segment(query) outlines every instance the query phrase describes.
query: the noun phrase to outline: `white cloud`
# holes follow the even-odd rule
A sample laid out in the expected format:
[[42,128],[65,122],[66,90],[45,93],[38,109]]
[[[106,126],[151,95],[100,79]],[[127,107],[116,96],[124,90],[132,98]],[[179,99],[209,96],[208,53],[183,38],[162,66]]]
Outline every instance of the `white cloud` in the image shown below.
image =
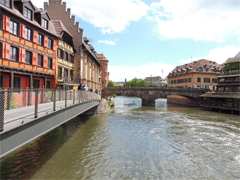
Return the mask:
[[[224,63],[227,59],[231,57],[235,57],[235,56],[240,50],[240,46],[236,47],[237,46],[226,46],[222,48],[216,48],[212,50],[210,50],[208,54],[206,56],[198,57],[194,57],[194,54],[192,60],[193,61],[203,59],[211,60],[216,62],[220,64]],[[187,59],[183,60],[180,60],[181,64],[187,63],[191,62],[191,59]]]
[[115,45],[117,44],[113,41],[104,40],[103,42],[103,40],[99,40],[98,42],[99,44],[102,43],[110,45]]
[[174,66],[170,64],[164,64],[160,62],[156,63],[152,63],[143,65],[136,67],[129,67],[117,66],[113,66],[109,65],[110,79],[111,80],[115,81],[113,82],[118,82],[125,81],[125,77],[127,80],[131,80],[136,77],[137,78],[145,79],[145,77],[156,76],[161,76],[162,78],[162,69],[163,71],[163,77],[165,78],[168,74],[169,72],[173,70],[175,66]]
[[223,42],[227,36],[238,35],[240,31],[240,24],[236,22],[238,22],[238,18],[240,15],[239,7],[240,8],[240,0],[210,0],[212,1],[206,0],[161,0],[161,3],[154,3],[150,6],[152,10],[151,13],[153,13],[149,19],[154,18],[155,22],[157,22],[157,31],[160,35],[162,39],[186,38],[190,38],[196,40],[202,40]]

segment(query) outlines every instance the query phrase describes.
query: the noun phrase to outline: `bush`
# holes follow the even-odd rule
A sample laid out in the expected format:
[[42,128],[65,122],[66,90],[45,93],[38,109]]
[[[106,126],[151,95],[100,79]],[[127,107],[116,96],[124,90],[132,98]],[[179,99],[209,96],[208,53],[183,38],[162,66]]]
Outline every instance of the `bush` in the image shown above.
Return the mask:
[[115,94],[112,95],[114,98],[118,96]]

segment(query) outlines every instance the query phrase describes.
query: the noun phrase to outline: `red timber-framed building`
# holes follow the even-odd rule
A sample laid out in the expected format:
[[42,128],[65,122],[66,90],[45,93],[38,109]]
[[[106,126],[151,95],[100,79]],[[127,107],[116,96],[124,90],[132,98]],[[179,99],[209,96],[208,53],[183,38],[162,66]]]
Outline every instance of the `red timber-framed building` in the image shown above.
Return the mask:
[[0,18],[0,88],[15,88],[19,89],[26,88],[46,88],[48,89],[56,87],[56,67],[57,47],[58,37],[56,33],[50,17],[46,11],[43,11],[35,7],[30,0],[0,0],[0,9],[1,13]]
[[100,60],[101,64],[102,80],[102,85],[103,87],[107,87],[109,80],[109,75],[110,73],[108,71],[108,62],[109,62],[107,58],[102,54],[98,54],[96,53],[97,58]]

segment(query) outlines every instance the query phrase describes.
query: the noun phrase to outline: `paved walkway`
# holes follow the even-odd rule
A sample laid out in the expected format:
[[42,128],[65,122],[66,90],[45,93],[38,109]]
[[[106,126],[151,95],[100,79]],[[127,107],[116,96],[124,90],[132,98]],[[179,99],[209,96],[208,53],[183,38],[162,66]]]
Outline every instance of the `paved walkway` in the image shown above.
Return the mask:
[[[36,120],[40,117],[42,117],[46,115],[54,112],[53,109],[53,102],[48,103],[40,104],[38,106],[38,118],[36,118],[34,117],[35,105],[22,107],[15,109],[8,110],[4,110],[4,129],[0,134],[2,134],[8,131],[23,125],[29,122]],[[56,104],[56,110],[55,112],[65,108],[65,101],[57,101]],[[73,100],[68,100],[67,103],[67,107],[72,106],[73,104]],[[79,103],[83,103],[85,101],[83,100]],[[75,104],[79,104],[78,100]]]

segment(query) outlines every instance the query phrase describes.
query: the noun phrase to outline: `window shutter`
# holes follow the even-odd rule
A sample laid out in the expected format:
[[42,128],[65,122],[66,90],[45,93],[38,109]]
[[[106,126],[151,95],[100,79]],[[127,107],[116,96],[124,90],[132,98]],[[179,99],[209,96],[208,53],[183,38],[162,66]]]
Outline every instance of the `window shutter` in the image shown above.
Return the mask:
[[53,50],[56,51],[57,47],[56,49],[57,44],[56,46],[56,40],[54,40],[53,43]]
[[44,60],[43,65],[44,68],[47,68],[48,57],[46,56],[44,56]]
[[33,42],[36,43],[38,42],[38,32],[37,31],[33,31]]
[[25,49],[19,49],[19,62],[24,63],[25,63]]
[[56,62],[55,61],[57,60],[53,59],[52,60],[52,69],[55,70],[56,68]]
[[26,26],[22,24],[20,26],[20,36],[21,38],[25,38],[26,34]]
[[9,61],[10,57],[10,44],[4,43],[2,43],[2,55],[3,59],[8,59]]
[[32,65],[38,66],[37,65],[37,54],[38,53],[34,52],[32,54]]
[[4,15],[3,16],[3,30],[8,31],[6,32],[10,32],[10,18]]
[[44,36],[44,47],[48,47],[48,37],[46,36]]

